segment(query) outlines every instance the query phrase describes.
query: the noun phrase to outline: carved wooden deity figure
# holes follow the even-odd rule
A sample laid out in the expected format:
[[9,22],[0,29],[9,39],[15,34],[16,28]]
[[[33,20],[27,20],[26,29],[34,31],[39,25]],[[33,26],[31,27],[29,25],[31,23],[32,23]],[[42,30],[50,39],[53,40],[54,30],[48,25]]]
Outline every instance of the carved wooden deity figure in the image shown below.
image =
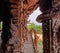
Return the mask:
[[[32,49],[31,49],[33,44],[33,42],[30,36],[32,35],[28,33],[27,24],[27,19],[30,14],[38,7],[38,2],[40,1],[36,0],[0,0],[0,18],[3,22],[2,35],[1,34],[2,40],[2,47],[3,53],[26,53],[30,51],[30,52],[31,53],[34,53],[33,52],[34,50]],[[28,47],[29,45],[25,43],[32,43],[30,44],[31,48]],[[31,52],[31,50],[33,50],[32,52]],[[30,35],[29,37],[27,36]],[[26,48],[27,47],[29,48]],[[25,48],[27,49],[24,49]]]

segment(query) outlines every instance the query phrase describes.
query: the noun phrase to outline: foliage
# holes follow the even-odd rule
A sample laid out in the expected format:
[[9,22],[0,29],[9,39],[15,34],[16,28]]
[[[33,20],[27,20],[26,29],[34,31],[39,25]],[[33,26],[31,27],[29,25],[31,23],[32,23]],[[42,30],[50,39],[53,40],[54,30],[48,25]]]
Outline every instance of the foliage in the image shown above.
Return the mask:
[[40,46],[44,45],[43,44],[43,41],[42,40],[40,41],[39,39],[38,44]]
[[0,21],[0,30],[2,30],[2,23]]
[[38,44],[38,47],[39,53],[43,53],[43,41],[40,41],[39,39],[37,46]]
[[42,31],[42,26],[37,25],[33,23],[29,24],[28,27],[29,31],[30,29],[34,29],[38,32],[36,33],[41,33]]

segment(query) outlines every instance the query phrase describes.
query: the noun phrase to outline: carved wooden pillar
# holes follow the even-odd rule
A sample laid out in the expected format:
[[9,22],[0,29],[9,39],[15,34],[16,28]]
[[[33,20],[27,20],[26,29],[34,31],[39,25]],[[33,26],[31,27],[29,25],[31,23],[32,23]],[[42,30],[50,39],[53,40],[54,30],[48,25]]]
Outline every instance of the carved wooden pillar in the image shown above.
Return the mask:
[[[2,47],[3,53],[6,53],[6,48],[7,50],[6,45],[8,41],[11,37],[10,27],[11,29],[10,25],[11,27],[11,20],[12,16],[10,12],[10,4],[9,0],[5,1],[7,0],[1,0],[0,3],[1,1],[0,5],[1,5],[0,9],[1,11],[0,16],[2,17],[3,25],[1,39],[2,37]],[[1,41],[1,40],[0,39],[0,41]],[[2,52],[1,51],[1,53],[2,53]]]
[[50,31],[49,26],[49,20],[46,20],[42,21],[43,34],[43,53],[50,53],[50,36],[49,31],[50,33],[49,29]]
[[53,40],[52,38],[53,42],[53,46],[52,49],[53,47],[53,52],[51,53],[60,53],[60,40],[59,42],[60,38],[60,32],[59,34],[60,30],[60,17],[59,19],[60,15],[60,12],[56,12],[58,13],[54,16],[52,20],[53,20],[52,26],[53,32]]

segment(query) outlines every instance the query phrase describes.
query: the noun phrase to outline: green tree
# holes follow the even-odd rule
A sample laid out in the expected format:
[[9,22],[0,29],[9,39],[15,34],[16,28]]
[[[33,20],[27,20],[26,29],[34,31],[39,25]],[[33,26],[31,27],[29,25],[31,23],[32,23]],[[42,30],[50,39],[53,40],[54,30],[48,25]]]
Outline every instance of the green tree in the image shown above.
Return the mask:
[[42,31],[42,26],[37,25],[33,23],[32,23],[28,25],[28,28],[29,30],[34,29],[38,32],[36,33],[41,33]]

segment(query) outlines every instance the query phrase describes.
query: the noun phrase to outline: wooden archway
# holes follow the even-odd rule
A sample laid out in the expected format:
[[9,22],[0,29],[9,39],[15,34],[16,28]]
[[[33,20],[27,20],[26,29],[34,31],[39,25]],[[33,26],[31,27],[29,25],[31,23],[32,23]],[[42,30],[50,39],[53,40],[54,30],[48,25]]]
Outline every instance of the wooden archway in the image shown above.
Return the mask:
[[[26,26],[27,26],[27,20],[29,15],[39,6],[39,0],[8,0],[6,1],[6,0],[3,1],[3,0],[1,0],[2,3],[1,3],[1,12],[2,14],[0,14],[0,17],[2,17],[2,21],[3,21],[3,29],[2,29],[2,36],[1,37],[2,37],[2,40],[3,42],[2,42],[2,49],[3,49],[3,53],[6,53],[7,52],[7,53],[28,53],[30,51],[31,53],[37,53],[36,49],[31,49],[29,50],[29,48],[26,49],[24,49],[24,47],[26,48],[26,42],[27,40],[30,41],[28,36],[28,34],[31,36],[31,34],[30,35]],[[33,44],[32,38],[31,40],[32,42],[30,44],[31,45],[31,48]],[[25,46],[23,47],[23,46]],[[31,37],[30,38],[31,38]],[[28,45],[28,44],[27,44]],[[34,46],[33,47],[34,47]],[[10,47],[10,48],[9,48]]]
[[[55,50],[53,51],[52,52],[53,48],[52,48],[53,46],[51,45],[55,43],[51,43],[54,42],[51,40],[56,40],[52,38],[54,38],[54,34],[53,36],[51,35],[52,31],[51,27],[52,28],[51,24],[52,26],[52,21],[51,23],[52,19],[54,22],[54,19],[50,18],[55,16],[53,15],[57,15],[60,14],[60,6],[59,8],[60,5],[59,1],[60,2],[59,0],[0,0],[1,7],[0,10],[0,17],[3,17],[1,19],[3,20],[3,24],[2,35],[2,42],[3,40],[2,47],[4,52],[2,53],[6,53],[6,50],[8,48],[10,48],[8,46],[12,47],[10,49],[11,50],[10,53],[15,53],[19,52],[22,53],[26,53],[26,50],[23,48],[24,44],[26,48],[26,45],[25,44],[28,38],[29,37],[27,37],[29,32],[28,31],[27,26],[26,28],[27,23],[27,19],[30,14],[39,6],[41,7],[40,10],[44,13],[38,17],[41,17],[36,20],[40,22],[42,19],[43,25],[43,32],[45,36],[44,37],[44,41],[43,39],[44,43],[43,42],[44,45],[44,49],[43,47],[44,52],[42,53],[55,53],[55,52],[56,49],[56,52],[57,53],[59,53],[59,50],[60,48],[58,47],[57,51],[56,48],[54,48]],[[29,52],[32,53],[38,53],[36,52],[32,51],[34,52]],[[59,26],[58,28],[58,31],[60,30]],[[58,33],[57,31],[57,35],[59,35],[59,31]],[[9,49],[8,51],[7,53],[9,53]],[[57,11],[58,13],[59,14],[56,13]],[[56,8],[57,6],[58,8]],[[46,45],[47,43],[47,47]],[[57,45],[53,45],[55,46]],[[13,50],[14,48],[14,52]]]

